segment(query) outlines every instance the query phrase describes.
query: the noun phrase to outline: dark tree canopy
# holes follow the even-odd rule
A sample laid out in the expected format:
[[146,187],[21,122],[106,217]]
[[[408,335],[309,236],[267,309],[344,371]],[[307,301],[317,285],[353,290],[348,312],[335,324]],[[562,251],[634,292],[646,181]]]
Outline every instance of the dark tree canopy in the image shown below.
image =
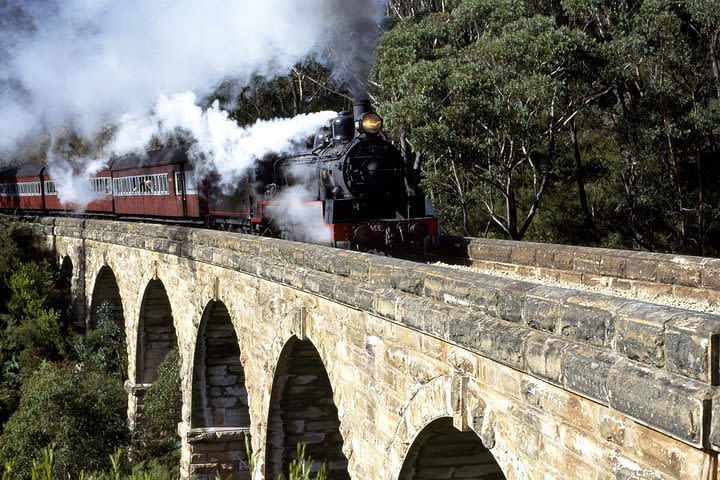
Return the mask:
[[713,255],[719,252],[718,138],[720,134],[720,73],[717,47],[720,39],[720,2],[713,0],[616,2],[573,0],[557,2],[506,0],[399,1],[390,2],[389,13],[395,15],[394,26],[381,40],[375,72],[375,93],[390,130],[406,150],[416,151],[414,167],[422,167],[424,185],[441,214],[447,232],[472,235],[487,235]]

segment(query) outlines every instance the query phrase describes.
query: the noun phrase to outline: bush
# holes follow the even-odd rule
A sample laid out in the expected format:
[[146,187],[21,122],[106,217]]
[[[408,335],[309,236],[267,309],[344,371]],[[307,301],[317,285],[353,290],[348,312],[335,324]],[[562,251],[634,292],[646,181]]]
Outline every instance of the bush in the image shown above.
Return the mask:
[[4,307],[9,297],[10,292],[7,287],[8,281],[10,277],[21,263],[34,259],[40,258],[48,254],[39,248],[42,239],[30,225],[5,217],[0,217],[0,306]]
[[[9,313],[3,317],[6,334],[2,345],[6,351],[18,352],[23,350],[27,351],[26,357],[34,357],[55,360],[61,359],[66,350],[65,336],[67,332],[67,326],[60,323],[61,315],[59,310],[52,307],[52,303],[57,304],[57,300],[49,301],[62,294],[55,289],[58,273],[54,272],[47,261],[31,262],[19,265],[8,281],[10,296],[7,304]],[[30,366],[35,367],[38,362]]]
[[125,333],[109,303],[103,303],[97,308],[97,327],[83,336],[78,337],[74,345],[74,350],[79,362],[87,369],[108,373],[122,381],[126,378],[128,366]]
[[[171,471],[155,468],[150,470],[138,469],[128,472],[126,467],[127,461],[122,455],[122,451],[119,447],[112,456],[109,457],[110,471],[87,473],[83,470],[76,476],[77,480],[175,480],[178,476]],[[33,462],[32,470],[30,475],[33,480],[53,480],[56,476],[56,464],[55,445],[51,444],[43,450],[43,457],[41,461]],[[10,466],[6,464],[0,478],[3,480],[14,480],[19,477],[18,473],[13,470]]]
[[146,417],[145,421],[137,426],[133,443],[134,449],[132,456],[134,461],[151,463],[152,458],[159,467],[169,467],[176,468],[179,464],[179,455],[180,441],[177,431],[177,426],[181,418],[182,400],[181,383],[179,371],[179,353],[177,349],[173,349],[166,356],[158,368],[158,377],[147,390],[143,398],[143,411]]
[[38,460],[46,446],[53,443],[57,445],[55,471],[60,479],[75,476],[83,469],[101,470],[108,467],[108,459],[115,446],[124,444],[128,437],[126,422],[127,398],[121,382],[110,376],[98,372],[88,371],[83,372],[69,365],[44,363],[29,379],[22,388],[19,408],[6,423],[4,432],[0,439],[0,464],[11,461],[14,472],[20,472],[12,478],[29,478],[33,460]]

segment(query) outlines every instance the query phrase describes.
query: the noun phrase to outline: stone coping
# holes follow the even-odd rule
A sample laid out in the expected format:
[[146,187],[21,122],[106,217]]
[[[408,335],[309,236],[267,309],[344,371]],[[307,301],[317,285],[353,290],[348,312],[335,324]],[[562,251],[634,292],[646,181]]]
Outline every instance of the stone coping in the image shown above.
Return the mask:
[[552,287],[444,267],[272,239],[181,227],[58,218],[43,220],[45,233],[156,251],[234,270],[321,296],[433,336],[601,403],[698,448],[707,447],[710,437],[720,439],[720,420],[710,414],[718,380],[718,339],[720,323],[718,316],[603,295]]
[[636,288],[681,297],[706,298],[710,290],[713,303],[720,305],[720,259],[716,258],[599,248],[494,239],[449,237],[447,241],[450,245],[446,249],[452,255],[468,263],[486,268],[501,268],[505,266],[522,266],[537,269],[544,272],[565,272],[558,278],[577,281],[588,285],[609,284],[615,288],[628,290]]

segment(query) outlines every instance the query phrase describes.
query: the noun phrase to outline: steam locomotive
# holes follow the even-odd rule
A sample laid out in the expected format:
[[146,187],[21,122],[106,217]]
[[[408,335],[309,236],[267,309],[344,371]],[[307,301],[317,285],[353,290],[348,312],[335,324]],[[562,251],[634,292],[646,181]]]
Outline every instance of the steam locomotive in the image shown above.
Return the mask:
[[[330,245],[343,248],[391,252],[421,248],[438,238],[438,219],[427,209],[424,197],[407,193],[405,167],[400,151],[381,137],[382,119],[370,109],[369,100],[355,102],[353,113],[342,111],[309,140],[308,151],[298,155],[270,157],[257,162],[239,183],[229,189],[214,175],[201,176],[195,171],[187,146],[148,152],[145,156],[128,155],[112,159],[107,167],[95,174],[91,184],[96,198],[85,207],[83,215],[108,216],[121,219],[203,224],[208,227]],[[0,169],[0,211],[17,211],[40,214],[54,214],[76,210],[73,204],[61,203],[54,181],[44,166],[26,166]]]

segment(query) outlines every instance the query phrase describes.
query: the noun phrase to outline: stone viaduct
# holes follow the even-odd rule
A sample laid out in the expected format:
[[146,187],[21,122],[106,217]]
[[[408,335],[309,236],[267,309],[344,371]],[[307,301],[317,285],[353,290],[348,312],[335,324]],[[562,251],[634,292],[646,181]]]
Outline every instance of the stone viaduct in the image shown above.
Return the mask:
[[[60,262],[73,271],[72,283],[78,311],[92,329],[98,305],[111,305],[122,317],[128,345],[129,418],[134,422],[145,389],[155,379],[158,363],[172,347],[178,347],[183,391],[181,472],[184,478],[212,479],[216,470],[235,478],[274,479],[286,468],[297,443],[305,442],[312,457],[328,464],[331,479],[717,479],[720,444],[720,316],[571,288],[553,287],[525,280],[275,240],[179,227],[60,218],[42,220],[42,227]],[[493,268],[540,272],[580,282],[704,299],[719,304],[720,262],[716,260],[507,242],[477,241],[464,246],[476,262]],[[256,460],[255,472],[249,472],[243,441],[248,434]]]

